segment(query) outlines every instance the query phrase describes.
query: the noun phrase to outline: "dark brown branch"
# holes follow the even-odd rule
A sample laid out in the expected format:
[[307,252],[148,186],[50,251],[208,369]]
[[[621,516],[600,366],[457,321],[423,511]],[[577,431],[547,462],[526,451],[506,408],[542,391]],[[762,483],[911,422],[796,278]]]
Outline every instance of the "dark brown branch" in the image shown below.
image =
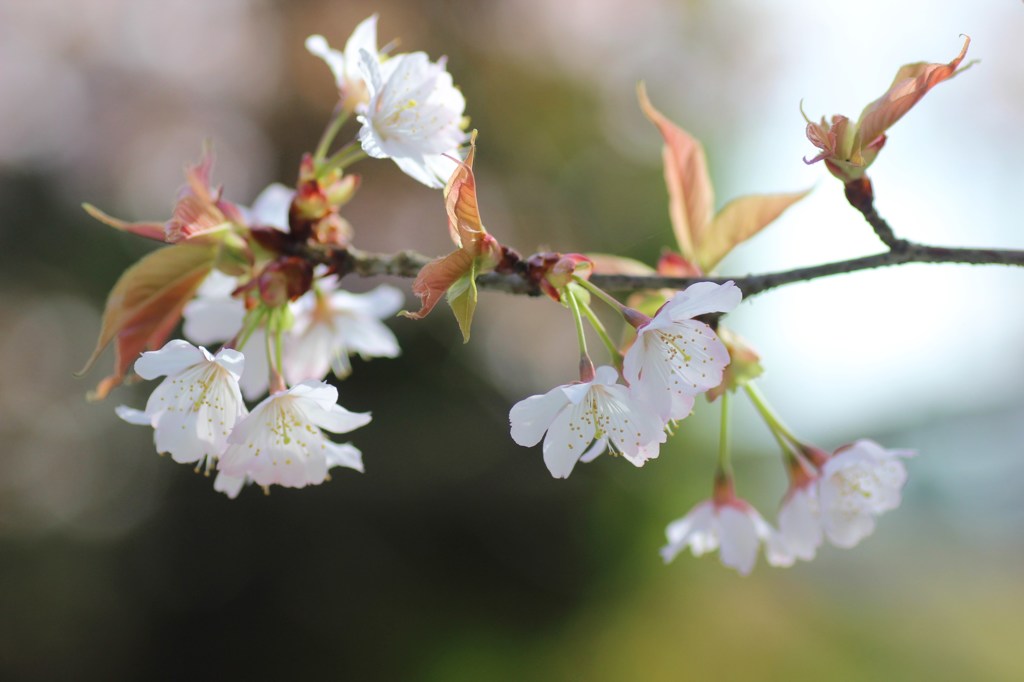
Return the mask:
[[[1024,250],[1010,250],[942,247],[914,243],[897,237],[889,225],[874,209],[871,182],[865,177],[845,185],[847,199],[861,213],[880,239],[889,247],[888,251],[852,259],[777,272],[739,277],[669,277],[654,275],[641,276],[594,273],[589,280],[604,290],[624,293],[648,289],[682,289],[698,281],[735,282],[747,298],[783,285],[839,274],[909,263],[955,263],[962,264],[1024,266]],[[302,257],[311,262],[330,265],[338,273],[365,276],[387,275],[412,278],[432,259],[416,252],[406,250],[391,254],[369,253],[352,248],[344,249],[322,245],[292,243],[287,250],[290,255]],[[506,250],[511,265],[502,264],[503,272],[494,272],[480,276],[477,281],[480,288],[515,294],[541,295],[535,279],[527,276],[529,259],[523,260],[513,252]]]
[[[963,264],[1024,266],[1024,251],[1014,250],[956,248],[932,246],[897,240],[900,245],[899,249],[847,260],[771,273],[734,277],[720,277],[681,278],[677,277],[618,275],[596,273],[590,278],[594,284],[609,291],[624,292],[661,288],[682,289],[697,281],[725,282],[734,281],[747,298],[780,286],[840,274],[909,263],[956,263]],[[404,251],[393,254],[376,254],[351,249],[345,258],[346,271],[363,276],[386,275],[414,278],[430,258],[411,251]],[[540,290],[520,275],[490,273],[477,278],[480,288],[516,294],[538,295]],[[315,260],[326,262],[323,255],[308,254]]]

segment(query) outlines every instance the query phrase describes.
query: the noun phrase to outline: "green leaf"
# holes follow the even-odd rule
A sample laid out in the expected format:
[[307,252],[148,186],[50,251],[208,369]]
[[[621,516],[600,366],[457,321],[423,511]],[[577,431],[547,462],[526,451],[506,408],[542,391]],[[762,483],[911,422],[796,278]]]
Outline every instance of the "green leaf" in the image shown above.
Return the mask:
[[477,269],[476,261],[474,260],[469,271],[454,282],[447,291],[446,298],[457,320],[464,339],[464,343],[468,343],[470,336],[470,329],[478,298],[478,292],[475,280]]

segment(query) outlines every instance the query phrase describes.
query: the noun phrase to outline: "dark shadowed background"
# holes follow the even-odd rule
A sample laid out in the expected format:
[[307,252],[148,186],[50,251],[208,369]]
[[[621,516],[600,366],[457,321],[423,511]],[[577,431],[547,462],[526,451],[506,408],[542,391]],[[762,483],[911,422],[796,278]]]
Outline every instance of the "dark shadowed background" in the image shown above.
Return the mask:
[[[331,482],[306,490],[247,490],[234,502],[213,491],[211,481],[154,453],[150,433],[115,419],[115,404],[142,405],[149,387],[121,388],[103,404],[83,400],[111,359],[82,381],[71,378],[92,350],[105,295],[121,271],[152,246],[90,220],[78,206],[85,200],[125,219],[167,218],[183,169],[212,138],[218,157],[215,178],[230,199],[247,205],[269,181],[293,182],[299,156],[314,146],[335,101],[328,69],[302,49],[307,34],[322,33],[339,48],[359,19],[379,11],[381,44],[401,36],[400,50],[445,54],[480,136],[477,171],[483,219],[499,240],[522,250],[611,251],[652,262],[671,241],[657,134],[635,106],[635,83],[644,78],[655,105],[705,142],[719,198],[816,186],[810,198],[723,263],[726,275],[773,270],[875,252],[880,246],[821,167],[809,167],[799,101],[810,116],[859,113],[904,62],[951,60],[967,33],[980,66],[938,87],[894,129],[873,170],[879,208],[903,237],[938,243],[1024,248],[1019,212],[1024,5],[1005,3],[938,9],[931,2],[783,3],[634,1],[384,2],[217,0],[0,0],[0,679],[366,679],[371,680],[1024,679],[1022,444],[1024,436],[1022,273],[994,268],[915,266],[793,286],[758,297],[730,318],[766,360],[764,390],[794,429],[828,449],[862,436],[917,450],[903,504],[855,551],[823,548],[813,563],[737,576],[712,558],[659,561],[664,526],[710,492],[717,410],[702,403],[659,458],[640,470],[606,457],[578,469],[566,482],[550,479],[538,449],[520,449],[508,437],[507,411],[515,401],[572,379],[577,361],[572,321],[552,302],[485,293],[468,347],[445,308],[421,323],[395,319],[403,357],[355,364],[355,374],[339,386],[343,406],[375,415],[351,440],[364,452],[366,474],[339,469]],[[389,162],[363,162],[363,187],[345,212],[363,249],[449,251],[441,196],[405,177]],[[736,428],[739,490],[772,519],[785,482],[772,441],[744,404]],[[377,282],[345,280],[356,291]]]

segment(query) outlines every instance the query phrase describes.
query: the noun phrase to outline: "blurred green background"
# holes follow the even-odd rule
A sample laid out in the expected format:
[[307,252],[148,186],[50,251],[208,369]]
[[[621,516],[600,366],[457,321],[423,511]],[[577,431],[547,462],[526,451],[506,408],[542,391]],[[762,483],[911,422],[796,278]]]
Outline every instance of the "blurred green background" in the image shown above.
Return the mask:
[[[855,551],[823,548],[815,562],[739,577],[712,558],[659,561],[664,526],[710,492],[716,409],[702,404],[659,458],[640,470],[606,457],[576,470],[568,481],[551,480],[537,450],[518,448],[508,437],[507,411],[515,401],[574,378],[576,354],[572,321],[550,301],[484,293],[472,343],[464,347],[446,309],[422,323],[394,320],[404,356],[362,364],[340,387],[343,406],[375,415],[351,440],[365,452],[366,475],[343,470],[321,487],[224,498],[202,477],[153,453],[151,434],[115,419],[114,404],[142,405],[148,388],[120,389],[104,404],[87,404],[83,396],[109,364],[80,382],[71,378],[91,351],[106,293],[121,271],[151,247],[86,218],[82,200],[127,219],[166,218],[186,164],[211,137],[219,157],[214,179],[243,205],[270,181],[292,182],[301,153],[313,147],[335,101],[328,69],[302,49],[305,35],[322,32],[339,48],[359,19],[379,11],[381,44],[401,36],[400,49],[445,54],[480,136],[477,172],[483,218],[498,239],[520,250],[614,251],[652,262],[671,241],[657,135],[635,105],[634,85],[643,78],[657,107],[705,142],[719,199],[818,185],[810,198],[723,263],[723,273],[741,275],[875,252],[880,246],[821,167],[806,167],[800,99],[809,116],[856,113],[884,90],[901,63],[951,60],[966,32],[980,65],[935,90],[894,129],[873,170],[879,208],[901,236],[936,243],[1024,248],[1017,203],[1024,89],[1019,45],[1024,13],[1019,2],[937,7],[929,2],[781,3],[633,1],[379,2],[220,0],[0,0],[0,679],[231,679],[532,680],[845,679],[1024,680],[1022,445],[1024,431],[1022,273],[994,268],[915,266],[794,286],[758,297],[729,319],[766,360],[764,390],[794,429],[828,449],[862,436],[917,450],[903,504]],[[346,211],[363,249],[449,251],[440,194],[419,186],[387,162],[364,162],[362,189]],[[742,403],[736,428],[738,489],[771,520],[786,483],[771,438]],[[358,291],[377,282],[346,281]]]

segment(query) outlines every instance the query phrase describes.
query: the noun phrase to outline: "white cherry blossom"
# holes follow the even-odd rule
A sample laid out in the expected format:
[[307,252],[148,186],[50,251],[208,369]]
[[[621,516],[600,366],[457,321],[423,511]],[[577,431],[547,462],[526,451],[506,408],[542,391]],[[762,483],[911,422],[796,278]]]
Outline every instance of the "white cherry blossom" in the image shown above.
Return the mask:
[[308,381],[269,396],[253,409],[251,413],[237,424],[229,439],[229,444],[220,459],[219,468],[225,475],[237,478],[249,477],[260,486],[276,484],[288,487],[301,487],[323,483],[330,466],[338,465],[362,471],[361,453],[351,445],[334,443],[327,438],[321,429],[336,433],[345,433],[367,424],[371,418],[368,413],[353,413],[337,405],[338,389],[323,382]]
[[168,377],[153,391],[143,411],[121,406],[117,408],[117,414],[130,423],[151,425],[153,429],[157,452],[170,453],[175,461],[185,463],[217,458],[227,445],[229,435],[236,424],[247,412],[237,383],[244,367],[244,356],[236,350],[225,349],[212,356],[204,347],[197,347],[183,340],[171,340],[159,351],[145,352],[135,363],[135,372],[144,379],[154,379],[160,376]]
[[618,373],[610,365],[597,368],[592,381],[558,386],[545,394],[532,396],[517,403],[510,411],[511,436],[517,444],[528,447],[535,445],[543,438],[543,458],[550,472],[555,478],[567,478],[578,460],[590,461],[610,446],[636,466],[641,466],[646,460],[657,456],[660,444],[666,441],[664,422],[651,412],[650,408],[633,397],[625,386],[617,384]]
[[468,138],[462,127],[466,99],[454,85],[451,76],[446,70],[444,57],[434,64],[424,52],[397,55],[380,63],[376,55],[363,48],[360,52],[360,68],[369,92],[369,102],[357,119],[363,124],[358,134],[363,150],[373,158],[392,158],[403,172],[429,187],[442,188],[457,166],[458,149]]
[[741,301],[741,291],[731,282],[721,285],[709,282],[699,282],[678,293],[659,310],[651,320],[637,329],[637,338],[624,356],[623,376],[636,396],[648,403],[664,420],[679,420],[689,415],[694,403],[694,397],[720,384],[729,361],[728,351],[708,325],[691,318],[706,313],[731,311]]
[[772,566],[790,566],[794,561],[776,532],[749,503],[735,497],[728,501],[706,500],[698,504],[683,517],[669,524],[666,529],[667,544],[661,549],[662,558],[667,564],[688,547],[695,557],[718,550],[721,562],[747,576],[755,565],[759,548],[764,545],[766,558]]
[[[187,303],[183,310],[183,334],[194,343],[208,344],[226,341],[233,338],[241,329],[246,312],[244,302],[230,295],[238,285],[238,279],[213,270],[199,288],[196,297]],[[266,338],[264,329],[255,330],[240,350],[246,353],[246,370],[239,382],[242,393],[247,400],[256,400],[266,394],[269,384],[269,367],[265,350]]]
[[792,486],[785,496],[778,515],[778,532],[784,543],[794,557],[806,561],[812,560],[823,540],[824,534],[822,526],[818,495],[817,478],[812,478],[802,485]]
[[230,295],[238,286],[238,279],[214,269],[204,280],[198,289],[195,297],[183,307],[183,333],[186,338],[197,344],[209,344],[227,341],[240,331],[246,311],[243,301]]
[[380,321],[395,314],[404,304],[404,293],[391,285],[381,285],[364,294],[351,293],[337,288],[337,279],[332,277],[319,280],[318,290],[308,292],[295,303],[293,310],[295,322],[289,333],[285,351],[285,377],[290,384],[313,379],[323,379],[331,369],[339,379],[351,374],[349,356],[357,354],[365,359],[377,357],[395,358],[401,353],[396,336]]
[[343,52],[330,47],[326,39],[320,35],[311,35],[306,39],[305,46],[310,53],[322,59],[329,67],[333,75],[342,100],[342,106],[350,111],[366,101],[368,97],[363,75],[359,67],[360,52],[365,51],[373,58],[378,59],[377,34],[377,22],[378,16],[375,14],[359,23],[347,41]]
[[872,533],[878,516],[887,511],[897,508],[901,502],[901,491],[908,477],[902,459],[916,454],[907,450],[888,450],[871,440],[862,439],[845,448],[841,448],[822,465],[818,486],[818,496],[823,530],[830,542],[839,547],[850,548]]

